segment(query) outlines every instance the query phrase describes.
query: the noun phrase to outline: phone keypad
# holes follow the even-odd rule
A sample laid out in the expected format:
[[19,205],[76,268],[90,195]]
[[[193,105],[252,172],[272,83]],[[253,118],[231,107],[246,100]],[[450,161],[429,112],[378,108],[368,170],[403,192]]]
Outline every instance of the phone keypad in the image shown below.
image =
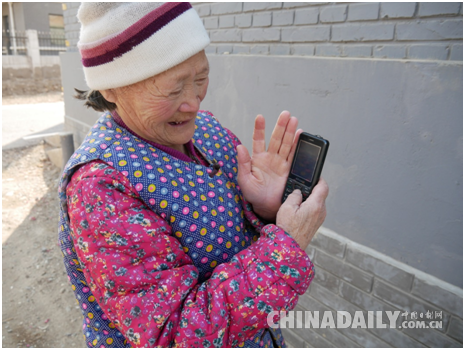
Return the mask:
[[302,194],[303,200],[304,201],[307,199],[311,192],[311,189],[308,187],[291,179],[288,179],[283,196],[282,201],[283,202],[287,199],[288,195],[292,193],[295,189],[299,189],[300,190]]

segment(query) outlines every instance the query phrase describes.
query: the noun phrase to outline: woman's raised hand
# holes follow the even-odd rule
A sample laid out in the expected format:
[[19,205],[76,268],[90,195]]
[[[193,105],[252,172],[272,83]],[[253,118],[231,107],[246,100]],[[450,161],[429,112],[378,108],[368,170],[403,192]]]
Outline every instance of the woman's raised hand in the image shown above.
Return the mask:
[[298,122],[296,117],[291,117],[289,111],[283,111],[280,115],[272,134],[268,150],[266,150],[265,133],[265,119],[262,115],[258,115],[255,121],[255,126],[253,135],[252,158],[245,146],[241,145],[237,146],[238,156],[238,181],[246,200],[250,202],[253,206],[254,212],[262,218],[270,221],[274,220],[281,205],[281,200],[294,155],[297,141],[299,135],[302,131],[300,129],[296,132]]
[[290,194],[277,213],[276,225],[281,228],[292,236],[304,251],[323,222],[326,216],[326,210],[325,201],[328,195],[329,189],[326,181],[321,178],[318,183],[313,189],[312,192],[305,202],[302,203],[302,196],[300,190],[296,190]]

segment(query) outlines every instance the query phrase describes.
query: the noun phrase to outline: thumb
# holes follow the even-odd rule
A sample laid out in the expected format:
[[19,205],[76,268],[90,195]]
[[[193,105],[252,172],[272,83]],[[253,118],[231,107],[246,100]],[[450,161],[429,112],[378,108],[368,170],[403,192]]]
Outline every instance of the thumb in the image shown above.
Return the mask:
[[286,200],[283,204],[288,205],[296,209],[301,205],[302,201],[302,195],[300,190],[299,189],[295,189],[291,194],[289,194]]
[[246,147],[242,145],[238,145],[237,148],[238,156],[237,154],[238,164],[238,178],[240,178],[247,177],[251,172],[251,158],[249,153]]

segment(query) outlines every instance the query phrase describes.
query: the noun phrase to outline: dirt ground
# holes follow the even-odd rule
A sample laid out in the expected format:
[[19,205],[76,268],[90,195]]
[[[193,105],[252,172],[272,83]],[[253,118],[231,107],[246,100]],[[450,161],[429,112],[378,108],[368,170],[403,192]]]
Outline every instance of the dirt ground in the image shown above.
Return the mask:
[[49,93],[43,93],[29,96],[25,95],[20,95],[3,97],[2,101],[2,105],[23,104],[47,103],[63,101],[63,92],[51,92]]
[[[57,186],[60,172],[46,157],[45,151],[49,146],[45,143],[25,148],[2,151],[2,347],[39,347],[51,348],[86,347],[82,332],[82,316],[68,281],[64,268],[57,238],[58,212]],[[23,96],[4,99],[2,104],[52,102],[61,100],[61,92],[30,97]]]

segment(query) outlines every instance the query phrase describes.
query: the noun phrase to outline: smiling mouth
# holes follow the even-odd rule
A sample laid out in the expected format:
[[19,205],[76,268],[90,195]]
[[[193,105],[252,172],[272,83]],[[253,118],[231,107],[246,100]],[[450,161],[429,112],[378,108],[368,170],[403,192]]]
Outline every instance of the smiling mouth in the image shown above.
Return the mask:
[[173,126],[178,126],[186,124],[190,121],[188,119],[187,121],[175,122],[169,122],[168,124],[172,125]]

